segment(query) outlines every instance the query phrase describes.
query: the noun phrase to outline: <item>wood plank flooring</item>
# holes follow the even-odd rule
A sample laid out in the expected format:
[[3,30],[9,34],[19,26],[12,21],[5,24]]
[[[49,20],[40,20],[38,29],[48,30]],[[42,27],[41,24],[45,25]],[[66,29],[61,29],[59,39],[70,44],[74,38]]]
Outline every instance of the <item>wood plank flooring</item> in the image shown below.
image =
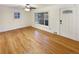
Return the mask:
[[41,30],[30,27],[26,28],[24,28],[16,30],[9,31],[1,33],[0,34],[0,54],[72,54],[73,53],[78,54],[79,52],[79,42],[66,38],[61,36],[49,33]]

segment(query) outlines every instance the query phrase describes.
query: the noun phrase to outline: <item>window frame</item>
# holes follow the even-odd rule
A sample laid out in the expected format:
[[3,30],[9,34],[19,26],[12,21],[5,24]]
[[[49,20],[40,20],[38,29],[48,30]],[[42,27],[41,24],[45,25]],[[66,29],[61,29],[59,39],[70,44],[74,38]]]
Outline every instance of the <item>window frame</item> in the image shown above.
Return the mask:
[[[34,13],[34,16],[35,16],[35,24],[40,24],[40,25],[49,26],[49,13],[46,11],[46,12],[37,12],[37,13]],[[45,15],[47,13],[47,21],[48,21],[48,25],[45,24],[45,22],[46,21],[44,17],[44,24],[41,24],[39,22],[37,22],[36,18],[39,18],[35,15],[40,13],[41,14],[42,13]],[[45,17],[45,16],[44,16]]]
[[14,18],[16,19],[20,19],[21,15],[20,12],[14,12]]

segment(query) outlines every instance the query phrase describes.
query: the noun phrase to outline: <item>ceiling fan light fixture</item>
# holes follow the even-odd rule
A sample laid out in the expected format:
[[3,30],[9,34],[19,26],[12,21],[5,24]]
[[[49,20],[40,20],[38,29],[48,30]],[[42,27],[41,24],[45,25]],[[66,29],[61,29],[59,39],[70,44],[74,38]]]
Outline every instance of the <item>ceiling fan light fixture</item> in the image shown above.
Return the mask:
[[26,7],[29,8],[31,7],[30,4],[26,4]]
[[27,8],[30,8],[30,5],[27,5]]
[[25,11],[30,11],[30,9],[26,8],[25,7]]

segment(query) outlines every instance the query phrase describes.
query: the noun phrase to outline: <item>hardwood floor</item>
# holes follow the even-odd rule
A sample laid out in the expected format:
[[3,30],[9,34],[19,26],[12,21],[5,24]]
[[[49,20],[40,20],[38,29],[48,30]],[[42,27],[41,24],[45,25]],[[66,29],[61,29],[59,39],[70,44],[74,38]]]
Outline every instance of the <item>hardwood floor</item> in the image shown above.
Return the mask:
[[23,54],[21,53],[27,54],[29,53],[38,54],[36,53],[40,54],[38,53],[42,54],[47,53],[45,54],[50,54],[54,53],[55,55],[55,53],[60,54],[64,53],[65,54],[79,53],[79,42],[66,38],[61,36],[49,33],[41,30],[30,27],[26,28],[24,28],[16,30],[9,31],[1,33],[0,34],[0,53],[3,54],[17,54],[15,53],[19,54]]

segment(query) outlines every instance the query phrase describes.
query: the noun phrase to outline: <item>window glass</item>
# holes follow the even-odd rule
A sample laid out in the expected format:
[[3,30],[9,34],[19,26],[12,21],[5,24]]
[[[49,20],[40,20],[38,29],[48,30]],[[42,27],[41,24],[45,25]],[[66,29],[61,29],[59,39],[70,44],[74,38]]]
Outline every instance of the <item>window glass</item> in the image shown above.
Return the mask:
[[14,17],[15,19],[19,19],[20,17],[20,13],[18,12],[14,12]]
[[41,13],[35,13],[35,23],[38,23],[39,24],[48,26],[48,12],[43,12]]

